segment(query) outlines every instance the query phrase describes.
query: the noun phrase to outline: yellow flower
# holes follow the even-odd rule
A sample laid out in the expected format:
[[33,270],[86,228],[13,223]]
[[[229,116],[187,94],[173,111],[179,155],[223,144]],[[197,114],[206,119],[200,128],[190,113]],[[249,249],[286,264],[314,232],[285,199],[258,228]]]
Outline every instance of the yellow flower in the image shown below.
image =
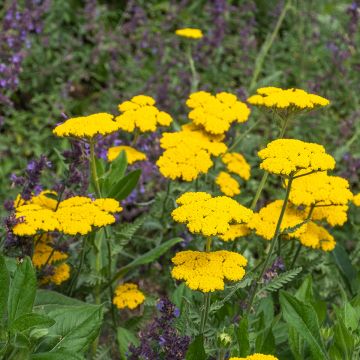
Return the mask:
[[215,181],[215,182],[220,188],[221,192],[225,194],[227,196],[232,197],[236,195],[240,194],[240,188],[238,182],[232,176],[227,173],[223,171],[221,171],[217,177]]
[[54,134],[59,137],[73,137],[77,138],[90,139],[98,135],[102,135],[104,136],[112,133],[116,131],[120,128],[119,124],[114,121],[113,115],[106,113],[98,113],[87,116],[72,118],[68,119],[63,123],[55,127],[53,131]]
[[201,39],[203,36],[203,34],[201,30],[196,28],[183,28],[175,31],[175,34],[179,36],[194,39]]
[[353,195],[349,189],[349,184],[346,179],[336,176],[329,176],[324,172],[320,172],[298,178],[294,180],[289,197],[291,202],[296,205],[314,205],[318,206],[329,205],[347,205],[350,200],[352,199]]
[[225,153],[222,157],[222,162],[227,165],[227,170],[238,175],[245,180],[247,180],[250,178],[250,174],[251,170],[250,166],[247,162],[243,155],[238,153]]
[[128,164],[130,165],[138,161],[142,161],[147,159],[146,155],[132,147],[128,146],[115,146],[117,147],[112,147],[108,149],[107,156],[109,162],[113,161],[119,156],[122,151],[125,151]]
[[239,101],[235,95],[224,92],[219,93],[214,96],[207,92],[203,91],[199,91],[190,95],[190,96],[186,103],[189,108],[192,109],[189,114],[189,117],[195,125],[203,127],[206,132],[213,134],[223,134],[229,129],[231,124],[235,121],[239,123],[245,122],[248,118],[250,114],[250,110],[245,103]]
[[172,261],[175,265],[171,272],[172,278],[179,280],[184,280],[189,288],[193,290],[199,290],[203,292],[211,292],[224,289],[224,280],[237,281],[241,280],[245,274],[244,268],[247,264],[247,260],[240,254],[228,251],[203,252],[195,251],[183,251],[177,253],[172,259]]
[[[278,220],[283,204],[283,200],[276,200],[261,209],[258,213],[255,213],[247,225],[250,228],[255,230],[256,234],[262,237],[267,240],[271,240],[273,238]],[[281,228],[281,232],[288,228],[292,228],[300,224],[304,221],[304,213],[292,207],[288,204],[282,221]],[[301,234],[306,230],[306,223],[292,232],[288,233],[288,237],[297,237]]]
[[42,279],[41,283],[44,284],[51,282],[57,285],[59,285],[70,278],[70,267],[67,263],[63,263],[59,265],[54,267],[54,272],[52,275],[46,276]]
[[202,173],[207,173],[209,169],[213,166],[212,155],[217,156],[225,152],[227,148],[225,144],[221,142],[220,138],[207,135],[206,133],[191,126],[183,126],[181,131],[173,133],[164,133],[160,141],[160,146],[165,150],[156,163],[162,175],[173,180],[180,178],[185,181],[191,181],[195,179]]
[[255,354],[247,356],[247,357],[232,357],[228,360],[278,360],[278,358],[272,355],[266,355],[259,353],[255,353]]
[[145,297],[143,293],[139,290],[137,285],[132,283],[125,283],[118,286],[115,290],[115,295],[113,300],[113,304],[114,304],[120,309],[128,308],[132,310],[137,307],[145,301]]
[[299,236],[299,240],[302,245],[316,249],[321,249],[324,251],[330,251],[334,250],[336,243],[334,237],[323,227],[318,225],[313,222],[309,222],[307,226],[305,231]]
[[313,210],[312,219],[315,220],[325,220],[330,226],[343,225],[347,220],[347,212],[349,207],[346,205],[340,205],[336,206],[318,207],[317,207]]
[[335,166],[335,161],[332,156],[328,155],[325,151],[324,147],[318,144],[305,142],[293,139],[278,139],[267,144],[267,147],[258,152],[258,156],[263,160],[259,167],[271,173],[282,175],[288,175],[293,172],[296,172],[300,170],[306,170],[303,172],[319,171],[332,170]]
[[296,112],[303,110],[309,110],[320,107],[326,106],[330,103],[329,100],[317,95],[308,93],[304,90],[292,88],[284,90],[284,89],[273,87],[265,87],[257,90],[257,95],[250,96],[247,100],[250,104],[264,107],[282,111],[286,110],[289,112],[293,111]]
[[217,235],[226,233],[229,229],[231,224],[247,223],[250,219],[252,215],[252,211],[241,205],[233,199],[225,196],[211,197],[211,195],[204,192],[188,192],[180,196],[176,201],[180,206],[172,211],[172,216],[175,221],[182,223],[186,223],[190,232],[195,233],[201,233],[206,236]]
[[155,106],[155,101],[152,97],[143,95],[138,95],[133,97],[130,101],[126,101],[118,105],[118,110],[123,113],[115,118],[115,119],[120,129],[129,132],[133,132],[136,127],[141,132],[155,131],[157,126],[168,126],[171,124],[172,120],[171,116],[166,112],[158,110]]
[[235,225],[230,225],[229,230],[223,234],[218,236],[220,237],[219,238],[224,241],[233,241],[238,238],[241,237],[247,236],[250,232],[249,228],[245,225],[241,224],[233,224]]
[[354,196],[352,201],[354,205],[359,207],[360,205],[360,193],[359,193]]
[[46,195],[52,195],[57,196],[57,192],[49,190],[45,190],[36,195],[32,196],[31,199],[26,201],[22,199],[20,195],[18,195],[14,202],[14,207],[16,208],[22,205],[29,204],[34,204],[38,205],[43,208],[53,210],[56,208],[57,204],[57,200]]

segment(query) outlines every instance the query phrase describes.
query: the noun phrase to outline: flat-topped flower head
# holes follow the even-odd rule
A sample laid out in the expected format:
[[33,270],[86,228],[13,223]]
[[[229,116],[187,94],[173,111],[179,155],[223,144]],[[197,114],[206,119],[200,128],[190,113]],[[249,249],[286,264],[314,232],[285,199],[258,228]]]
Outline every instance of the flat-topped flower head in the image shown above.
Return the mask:
[[245,103],[239,101],[235,95],[229,93],[223,92],[214,95],[204,91],[192,93],[186,103],[186,104],[191,110],[189,114],[189,117],[196,126],[200,126],[207,132],[211,134],[224,134],[230,127],[233,122],[241,123],[246,121],[250,114],[250,110]]
[[353,198],[353,194],[349,189],[349,182],[345,179],[338,176],[328,176],[325,171],[316,173],[304,176],[297,179],[293,182],[289,198],[292,203],[296,205],[307,205],[305,206],[313,205],[317,206],[332,205],[347,205],[349,201]]
[[271,109],[279,112],[283,112],[286,114],[307,110],[311,110],[329,105],[330,101],[318,95],[308,93],[304,90],[292,88],[290,89],[283,89],[275,87],[265,87],[257,89],[257,94],[250,97],[247,100],[250,104]]
[[358,207],[360,206],[360,193],[359,193],[355,195],[354,196],[352,200],[353,204]]
[[143,161],[147,159],[146,155],[142,152],[139,151],[132,147],[128,146],[122,146],[117,146],[109,148],[107,154],[108,161],[111,162],[115,160],[120,154],[123,150],[125,152],[127,160],[127,163],[130,165],[138,161]]
[[226,166],[228,171],[238,175],[245,180],[249,180],[251,171],[251,167],[250,166],[242,154],[233,152],[231,153],[226,153],[222,156],[221,160]]
[[248,226],[243,224],[233,224],[235,225],[230,225],[229,230],[224,233],[225,234],[219,235],[220,239],[227,242],[228,241],[233,241],[241,237],[247,236],[250,232],[250,230]]
[[115,119],[120,129],[128,132],[132,132],[136,129],[143,133],[151,131],[152,132],[156,131],[158,126],[168,126],[171,124],[172,120],[171,116],[167,113],[158,109],[155,105],[155,101],[152,97],[144,95],[138,95],[133,97],[130,101],[125,101],[118,105],[118,110],[123,113],[115,118]]
[[76,196],[60,202],[56,210],[44,208],[36,204],[28,204],[20,206],[16,209],[16,218],[21,219],[21,222],[15,225],[13,230],[14,234],[21,236],[28,236],[37,234],[39,232],[59,231],[68,235],[75,235],[79,234],[84,235],[90,232],[96,227],[101,227],[112,224],[116,221],[114,214],[122,210],[118,201],[111,199],[99,199],[93,200],[87,197]]
[[[262,208],[259,212],[253,214],[252,218],[247,225],[250,228],[255,230],[256,234],[262,237],[267,240],[271,240],[273,238],[279,217],[283,204],[283,200],[275,200],[266,206]],[[281,232],[288,228],[292,228],[304,222],[304,213],[288,205],[285,212],[281,226]],[[301,234],[306,230],[306,223],[294,231],[288,233],[287,235],[292,238],[293,237],[297,237]]]
[[266,355],[259,353],[255,353],[255,354],[244,357],[232,357],[228,360],[279,360],[278,358],[272,355]]
[[181,29],[177,29],[175,32],[175,34],[181,37],[184,37],[197,40],[197,39],[201,39],[203,36],[203,34],[201,30],[197,28],[183,28]]
[[320,249],[324,251],[330,251],[334,250],[336,243],[334,238],[324,227],[320,226],[313,222],[308,223],[305,231],[299,236],[299,240],[302,245],[315,249]]
[[125,283],[118,286],[115,290],[115,295],[113,299],[113,304],[117,306],[117,308],[122,309],[128,308],[132,310],[136,308],[140,305],[145,301],[145,297],[143,293],[139,290],[138,285],[131,283]]
[[262,160],[260,167],[266,171],[274,174],[283,175],[290,175],[291,173],[295,173],[304,169],[304,173],[309,172],[332,170],[335,166],[335,161],[333,157],[326,153],[324,147],[318,144],[305,142],[294,139],[278,139],[267,144],[267,147],[259,151],[258,155]]
[[31,204],[38,205],[43,208],[53,210],[55,209],[57,205],[57,200],[53,197],[57,197],[57,193],[55,191],[47,190],[43,190],[45,191],[41,191],[38,195],[33,195],[29,200],[25,200],[21,198],[21,194],[17,196],[14,202],[14,208],[27,204]]
[[63,123],[55,127],[53,131],[54,134],[59,137],[72,137],[84,139],[91,139],[98,135],[106,136],[120,129],[120,127],[118,123],[114,121],[113,115],[106,113],[98,113],[87,116],[71,118],[67,120]]
[[175,265],[171,272],[172,278],[179,280],[184,280],[189,288],[193,290],[198,290],[206,293],[224,289],[225,280],[234,281],[239,281],[244,277],[245,273],[244,267],[247,265],[247,259],[240,254],[233,252],[221,250],[223,251],[206,252],[192,251],[186,251],[178,252],[172,259],[172,261]]
[[160,146],[165,150],[156,163],[162,175],[173,180],[178,179],[186,181],[191,181],[197,178],[200,174],[205,173],[213,166],[213,162],[211,156],[217,156],[225,152],[227,148],[225,144],[221,142],[220,138],[207,135],[204,131],[196,129],[191,126],[183,126],[181,131],[172,133],[164,133],[160,141]]
[[[347,214],[349,207],[348,205],[336,205],[338,206],[315,207],[312,214],[312,220],[326,221],[329,225],[334,226],[338,225],[340,226],[344,224],[347,220]],[[309,211],[309,208],[306,210]]]
[[232,224],[236,224],[247,223],[250,219],[253,213],[250,209],[248,209],[229,197],[224,196],[212,197],[211,195],[204,192],[186,192],[175,201],[181,206],[172,211],[172,216],[174,220],[180,223],[185,223],[190,232],[195,233],[202,233],[204,236],[219,235],[226,233]]
[[221,192],[227,196],[232,197],[236,195],[240,194],[240,189],[239,184],[237,180],[227,173],[223,171],[221,171],[217,177],[216,176],[215,182],[220,188]]

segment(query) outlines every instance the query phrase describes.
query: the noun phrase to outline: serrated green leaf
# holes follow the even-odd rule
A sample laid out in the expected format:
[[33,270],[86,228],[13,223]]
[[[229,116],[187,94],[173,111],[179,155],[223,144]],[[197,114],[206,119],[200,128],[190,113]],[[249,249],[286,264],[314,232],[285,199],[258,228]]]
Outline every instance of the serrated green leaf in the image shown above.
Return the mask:
[[303,360],[304,358],[304,343],[303,339],[299,336],[298,332],[291,326],[288,327],[289,345],[291,350],[293,355],[294,355],[295,360]]
[[10,329],[15,332],[22,332],[30,329],[33,328],[39,327],[40,328],[48,328],[54,325],[55,321],[49,317],[45,315],[42,315],[34,313],[28,313],[30,314],[26,314],[22,315],[12,322]]
[[136,186],[140,177],[141,173],[141,169],[138,169],[131,172],[125,176],[121,179],[114,185],[113,186],[108,195],[108,197],[113,198],[119,201],[125,199],[132,191]]
[[290,282],[302,271],[302,267],[299,267],[280,274],[269,282],[269,283],[260,288],[257,294],[258,294],[263,291],[270,291],[268,292],[276,291],[280,289],[286,284]]
[[248,318],[249,317],[245,316],[240,320],[238,328],[236,333],[239,351],[239,356],[244,357],[249,356],[250,352],[249,331]]
[[352,333],[348,330],[343,321],[341,317],[337,317],[335,325],[333,329],[334,333],[333,343],[330,349],[330,354],[341,354],[341,359],[348,360],[353,360],[354,344],[354,337]]
[[41,309],[45,306],[50,305],[80,305],[85,304],[85,303],[81,301],[74,298],[69,297],[57,292],[49,290],[41,289],[36,290],[36,295],[34,303],[34,307]]
[[123,327],[118,327],[117,332],[117,340],[118,340],[120,356],[122,360],[126,360],[127,358],[126,354],[127,354],[130,343],[131,344],[138,346],[139,342],[136,336],[136,334]]
[[6,311],[6,307],[8,299],[9,289],[10,278],[9,275],[6,265],[5,260],[3,256],[0,256],[0,309],[0,325],[1,325],[4,314]]
[[203,335],[198,335],[190,345],[187,351],[186,356],[186,360],[206,360],[207,358],[206,353],[204,347],[204,340]]

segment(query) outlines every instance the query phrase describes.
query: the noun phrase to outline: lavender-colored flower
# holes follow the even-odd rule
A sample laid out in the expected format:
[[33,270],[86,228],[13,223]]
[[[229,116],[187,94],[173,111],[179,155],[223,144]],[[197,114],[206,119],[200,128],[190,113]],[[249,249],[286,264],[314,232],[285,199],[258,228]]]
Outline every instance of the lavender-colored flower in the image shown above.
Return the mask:
[[279,275],[279,273],[285,271],[285,265],[283,260],[281,257],[277,257],[271,267],[267,269],[263,276],[263,279],[265,283],[268,283],[273,279]]

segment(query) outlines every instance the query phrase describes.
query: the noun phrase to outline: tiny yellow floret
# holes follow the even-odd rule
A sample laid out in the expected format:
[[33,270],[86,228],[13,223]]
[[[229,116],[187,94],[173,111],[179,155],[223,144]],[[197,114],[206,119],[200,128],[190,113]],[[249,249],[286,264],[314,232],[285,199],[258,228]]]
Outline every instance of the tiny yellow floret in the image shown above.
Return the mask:
[[203,36],[203,34],[201,30],[196,28],[184,28],[180,29],[175,30],[175,34],[179,36],[188,38],[193,39],[201,39]]

